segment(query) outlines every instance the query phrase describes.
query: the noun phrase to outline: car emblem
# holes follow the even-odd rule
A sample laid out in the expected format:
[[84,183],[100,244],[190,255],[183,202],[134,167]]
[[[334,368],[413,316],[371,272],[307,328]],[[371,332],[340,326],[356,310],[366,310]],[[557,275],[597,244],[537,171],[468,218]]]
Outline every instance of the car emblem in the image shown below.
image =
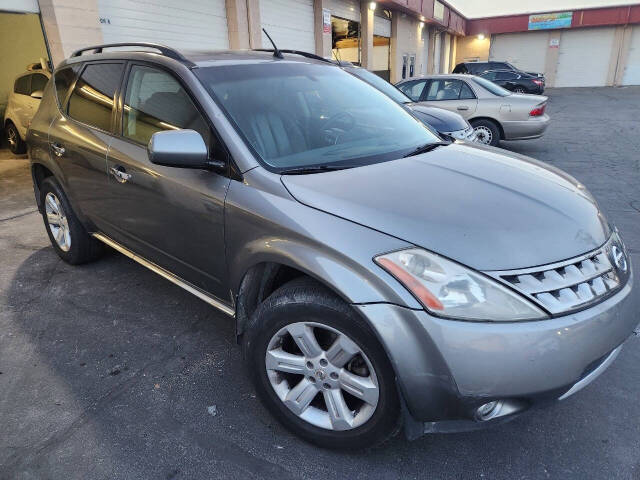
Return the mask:
[[622,273],[626,273],[628,268],[627,260],[625,255],[623,251],[616,245],[614,245],[611,250],[611,254],[613,262],[618,270],[622,272]]

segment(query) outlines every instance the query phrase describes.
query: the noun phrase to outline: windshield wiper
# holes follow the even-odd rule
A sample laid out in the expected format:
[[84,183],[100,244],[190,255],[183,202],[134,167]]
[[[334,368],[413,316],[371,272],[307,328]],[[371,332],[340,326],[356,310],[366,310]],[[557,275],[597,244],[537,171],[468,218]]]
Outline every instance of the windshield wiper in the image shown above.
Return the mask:
[[288,169],[282,170],[279,173],[283,175],[290,175],[309,174],[318,173],[341,170],[355,167],[355,165],[321,165],[317,166],[296,167]]
[[422,145],[417,148],[411,152],[403,156],[404,159],[408,157],[417,155],[428,152],[436,148],[436,147],[449,145],[452,142],[433,142],[435,143],[430,143]]

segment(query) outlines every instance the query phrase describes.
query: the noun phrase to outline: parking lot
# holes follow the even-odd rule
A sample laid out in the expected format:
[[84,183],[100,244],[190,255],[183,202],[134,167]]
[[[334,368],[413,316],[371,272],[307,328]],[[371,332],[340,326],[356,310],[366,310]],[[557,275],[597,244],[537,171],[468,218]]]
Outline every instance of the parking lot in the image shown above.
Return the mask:
[[[39,478],[167,478],[481,478],[529,479],[552,478],[640,478],[640,336],[632,337],[612,367],[592,385],[570,399],[489,430],[464,434],[430,435],[409,443],[400,435],[385,446],[364,453],[324,451],[303,442],[284,429],[258,401],[246,377],[232,322],[198,299],[119,254],[111,253],[96,263],[74,268],[62,262],[50,245],[34,202],[27,159],[0,153],[0,479]],[[636,266],[640,264],[640,87],[548,90],[551,126],[542,139],[502,144],[507,149],[541,159],[574,175],[594,193],[611,221],[618,225]]]

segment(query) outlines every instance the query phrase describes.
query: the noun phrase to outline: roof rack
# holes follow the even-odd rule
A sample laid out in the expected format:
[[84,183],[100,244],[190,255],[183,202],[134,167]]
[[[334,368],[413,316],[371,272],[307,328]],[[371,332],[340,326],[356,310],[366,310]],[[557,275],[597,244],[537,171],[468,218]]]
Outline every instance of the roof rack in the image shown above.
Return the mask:
[[74,51],[71,55],[71,57],[77,57],[82,56],[83,52],[92,51],[92,53],[102,53],[104,48],[129,47],[141,47],[154,49],[159,51],[162,55],[179,61],[191,66],[195,65],[183,55],[175,49],[167,46],[153,43],[143,42],[126,42],[124,43],[115,43],[98,45],[87,47]]
[[[329,63],[335,64],[335,61],[326,58],[318,55],[307,52],[297,50],[283,49],[278,49],[282,53],[293,54],[298,55],[317,60]],[[254,51],[269,52],[274,52],[274,49],[254,49]]]

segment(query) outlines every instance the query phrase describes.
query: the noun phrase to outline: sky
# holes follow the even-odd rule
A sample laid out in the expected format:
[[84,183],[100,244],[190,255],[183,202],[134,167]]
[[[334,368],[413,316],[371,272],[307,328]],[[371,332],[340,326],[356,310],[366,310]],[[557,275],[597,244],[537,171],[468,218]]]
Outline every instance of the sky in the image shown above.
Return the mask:
[[537,13],[551,11],[565,10],[569,11],[575,9],[609,6],[617,6],[622,5],[639,4],[638,0],[633,1],[625,0],[510,0],[492,0],[488,1],[470,0],[448,0],[446,1],[468,18],[474,18],[525,13]]

